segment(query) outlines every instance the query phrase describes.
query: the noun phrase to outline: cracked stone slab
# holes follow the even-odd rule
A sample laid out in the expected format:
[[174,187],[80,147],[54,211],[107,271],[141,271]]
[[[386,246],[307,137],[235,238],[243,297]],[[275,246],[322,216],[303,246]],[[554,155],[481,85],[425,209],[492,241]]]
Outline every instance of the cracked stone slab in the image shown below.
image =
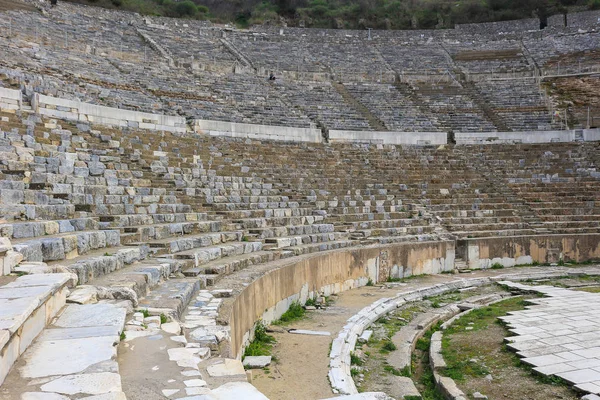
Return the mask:
[[95,364],[115,358],[116,356],[115,338],[110,336],[104,336],[102,337],[96,337],[47,341],[38,341],[31,346],[30,351],[26,352],[24,356],[26,363],[20,370],[22,376],[28,378],[35,378],[51,376],[72,374],[81,372]]
[[101,304],[94,304],[80,305],[74,304],[68,305],[63,313],[55,324],[55,326],[65,328],[89,327],[100,326],[116,326],[121,327],[125,325],[126,310],[113,305],[100,303]]
[[95,395],[113,392],[122,392],[120,375],[115,373],[93,373],[91,374],[81,374],[64,376],[49,382],[41,386],[42,391],[52,392],[70,395],[81,394],[90,394]]

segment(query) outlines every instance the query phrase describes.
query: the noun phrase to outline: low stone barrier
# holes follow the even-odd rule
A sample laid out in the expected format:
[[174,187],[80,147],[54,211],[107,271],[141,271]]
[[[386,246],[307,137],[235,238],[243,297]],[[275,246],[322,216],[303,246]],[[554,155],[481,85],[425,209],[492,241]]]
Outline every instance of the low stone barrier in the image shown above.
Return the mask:
[[470,269],[486,269],[495,264],[499,264],[505,267],[511,267],[517,265],[530,265],[536,263],[541,264],[567,262],[583,262],[600,259],[600,234],[557,234],[526,236],[516,236],[481,238],[462,239],[457,241],[456,254],[465,260]]
[[424,274],[436,274],[454,269],[454,241],[440,241],[438,242],[402,243],[386,246],[367,247],[321,253],[284,264],[265,273],[248,285],[233,301],[231,308],[231,315],[224,318],[229,320],[231,328],[231,357],[241,359],[244,348],[252,339],[256,322],[261,319],[267,323],[279,318],[295,300],[304,303],[310,297],[322,292],[325,296],[366,285],[368,281],[381,282],[393,275],[401,277]]
[[[459,280],[406,292],[401,292],[392,298],[383,298],[364,308],[358,313],[349,319],[347,323],[339,333],[337,338],[333,341],[330,354],[330,365],[329,378],[333,388],[342,394],[350,395],[359,393],[351,376],[351,363],[350,354],[354,349],[359,336],[363,333],[365,329],[382,316],[408,302],[419,301],[426,297],[434,296],[471,286],[480,286],[492,283],[491,278],[476,278],[465,280]],[[427,329],[438,320],[433,318],[422,331]],[[449,310],[451,316],[453,311]],[[415,342],[418,335],[414,337]]]
[[0,111],[7,112],[14,112],[15,110],[19,110],[22,106],[22,95],[21,91],[17,90],[9,89],[0,87]]
[[525,143],[541,143],[564,142],[572,142],[577,140],[579,131],[579,140],[588,141],[596,141],[600,140],[600,129],[586,129],[582,130],[567,130],[544,131],[503,132],[459,132],[455,133],[456,145],[475,144],[502,144]]
[[329,141],[332,143],[347,143],[351,142],[381,144],[410,145],[438,145],[447,144],[447,134],[444,132],[404,132],[372,131],[329,130]]
[[321,129],[266,125],[239,123],[224,121],[202,120],[195,120],[194,131],[212,136],[222,136],[253,139],[258,140],[271,140],[297,142],[307,142],[318,143],[322,142]]
[[102,106],[76,101],[57,98],[35,93],[32,99],[32,106],[35,113],[49,117],[73,121],[89,122],[95,124],[114,126],[122,128],[131,128],[175,132],[183,133],[187,132],[187,125],[184,117],[149,113],[126,110]]

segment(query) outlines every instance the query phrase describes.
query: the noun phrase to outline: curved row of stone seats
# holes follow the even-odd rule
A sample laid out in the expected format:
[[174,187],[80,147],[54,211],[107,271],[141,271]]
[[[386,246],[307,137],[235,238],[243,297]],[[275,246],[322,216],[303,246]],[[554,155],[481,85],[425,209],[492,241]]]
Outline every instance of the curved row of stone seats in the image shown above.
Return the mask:
[[546,75],[557,75],[561,73],[577,73],[581,71],[588,71],[590,68],[597,69],[598,55],[597,57],[598,43],[600,37],[600,33],[592,31],[586,31],[582,32],[577,32],[558,34],[548,36],[525,38],[523,40],[523,44],[538,65]]
[[357,83],[344,85],[351,94],[383,122],[389,130],[393,131],[408,132],[414,131],[437,132],[441,128],[436,116],[427,114],[421,108],[392,85],[382,84],[359,84]]
[[522,130],[547,130],[557,126],[553,122],[551,116],[544,98],[538,85],[532,78],[518,81],[487,81],[479,82],[475,84],[483,98],[510,129],[515,131]]
[[461,86],[457,85],[419,85],[414,87],[419,97],[435,114],[438,118],[441,125],[456,132],[492,132],[498,130],[494,124],[483,112],[477,104]]
[[276,89],[282,88],[279,92],[283,99],[289,102],[291,106],[301,108],[307,116],[313,120],[318,126],[322,126],[328,129],[365,130],[373,130],[368,121],[351,106],[345,102],[343,98],[330,82],[303,82],[283,81],[276,83]]
[[526,71],[530,71],[534,68],[530,65],[524,53],[520,40],[504,39],[490,41],[479,41],[455,43],[447,43],[445,46],[457,66],[470,73],[509,73]]
[[232,64],[236,61],[236,57],[229,52],[225,45],[218,40],[221,32],[210,27],[190,26],[194,21],[179,22],[175,20],[165,18],[159,28],[154,24],[144,26],[140,29],[151,37],[164,48],[168,50],[173,57],[182,63],[191,63],[195,61],[204,64]]
[[235,32],[226,33],[228,40],[251,61],[254,66],[262,66],[270,70],[284,71],[318,72],[323,73],[327,72],[327,66],[318,62],[318,58],[313,54],[305,44],[302,37],[291,36],[267,35],[266,33],[233,31]]
[[424,75],[433,74],[443,74],[452,69],[448,54],[438,43],[432,43],[430,44],[424,43],[417,45],[398,45],[383,43],[378,43],[378,48],[382,56],[392,69],[401,75],[408,74]]

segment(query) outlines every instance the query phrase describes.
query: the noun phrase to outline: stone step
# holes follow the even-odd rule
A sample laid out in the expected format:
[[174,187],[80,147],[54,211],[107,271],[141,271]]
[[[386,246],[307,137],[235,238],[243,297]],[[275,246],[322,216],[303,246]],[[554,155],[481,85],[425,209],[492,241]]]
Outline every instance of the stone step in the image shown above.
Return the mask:
[[116,399],[124,398],[118,366],[116,345],[119,341],[119,336],[124,327],[126,310],[111,304],[98,304],[76,305],[72,304],[66,306],[58,319],[45,329],[22,356],[5,381],[5,387],[14,388],[10,392],[2,394],[2,398],[8,400],[23,400],[23,393],[28,393],[29,398],[40,398],[47,397],[48,393],[54,393],[58,396],[103,395]]
[[170,315],[178,319],[180,318],[183,312],[197,292],[206,286],[206,282],[199,277],[192,278],[177,278],[166,281],[153,290],[144,298],[139,301],[138,306],[139,309],[147,309],[151,315],[159,315],[163,313],[166,315]]
[[38,274],[22,276],[0,287],[0,305],[2,324],[0,331],[0,386],[5,379],[12,366],[27,349],[34,340],[65,305],[68,287],[73,285],[72,275],[64,273],[56,274]]

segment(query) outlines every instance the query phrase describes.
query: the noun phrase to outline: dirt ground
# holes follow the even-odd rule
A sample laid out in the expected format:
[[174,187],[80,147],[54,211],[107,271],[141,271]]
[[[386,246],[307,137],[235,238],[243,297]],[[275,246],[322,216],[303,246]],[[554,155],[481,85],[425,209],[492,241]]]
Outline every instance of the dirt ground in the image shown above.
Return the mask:
[[38,10],[34,7],[30,5],[17,0],[0,0],[0,12],[8,11],[13,10],[18,10],[35,11]]
[[330,344],[349,318],[363,308],[380,298],[391,296],[399,290],[382,289],[377,287],[364,287],[359,289],[347,291],[334,298],[336,302],[325,310],[310,311],[306,319],[288,324],[285,328],[289,328],[327,331],[331,333],[330,337],[322,336],[298,335],[286,333],[272,333],[278,342],[273,349],[273,354],[277,359],[268,370],[253,370],[253,384],[264,394],[271,399],[284,400],[313,400],[336,396],[332,392],[327,376],[328,370]]
[[323,311],[313,311],[309,313],[307,318],[290,324],[286,328],[326,331],[331,333],[331,337],[319,336],[297,335],[286,333],[272,333],[278,341],[272,350],[276,360],[267,371],[253,370],[253,384],[269,398],[280,400],[313,400],[334,397],[327,376],[328,372],[330,344],[349,318],[368,305],[383,297],[391,297],[400,291],[412,289],[422,286],[427,286],[454,279],[456,277],[445,275],[419,277],[389,289],[377,287],[364,287],[344,292],[334,298],[334,304]]

